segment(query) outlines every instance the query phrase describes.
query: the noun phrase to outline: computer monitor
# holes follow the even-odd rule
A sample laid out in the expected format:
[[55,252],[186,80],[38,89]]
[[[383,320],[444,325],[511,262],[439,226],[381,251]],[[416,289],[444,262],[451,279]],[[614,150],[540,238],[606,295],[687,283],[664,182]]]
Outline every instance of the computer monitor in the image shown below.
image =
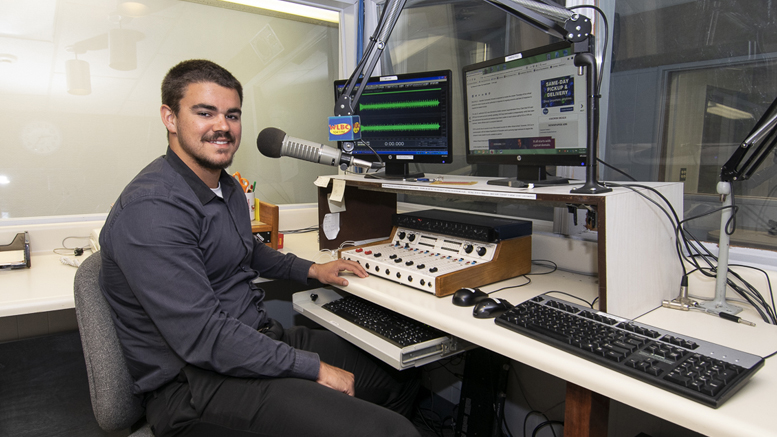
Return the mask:
[[[408,163],[452,163],[452,74],[450,70],[442,70],[375,77],[370,77],[355,109],[355,114],[360,116],[361,138],[369,147],[357,141],[351,153],[357,158],[372,162],[382,160],[385,164],[385,172],[369,173],[365,176],[395,179],[423,177],[423,173],[409,174]],[[339,80],[335,82],[335,100],[341,94],[346,81]]]
[[528,183],[540,184],[568,183],[568,179],[548,177],[545,166],[585,166],[587,157],[587,126],[586,77],[578,75],[578,68],[574,64],[574,54],[569,43],[561,42],[463,67],[466,144],[466,158],[468,163],[486,163],[517,166],[518,174],[517,179],[504,179],[488,181],[492,184],[515,186],[524,186]]

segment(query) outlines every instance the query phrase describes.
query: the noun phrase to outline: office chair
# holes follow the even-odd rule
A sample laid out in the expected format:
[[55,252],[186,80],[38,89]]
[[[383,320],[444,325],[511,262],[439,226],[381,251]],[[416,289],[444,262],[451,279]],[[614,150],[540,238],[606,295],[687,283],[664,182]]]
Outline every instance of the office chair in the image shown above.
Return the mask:
[[150,425],[145,423],[144,416],[145,412],[140,398],[132,394],[132,382],[115,329],[109,306],[101,291],[98,281],[101,264],[100,252],[96,252],[81,263],[75,275],[74,286],[75,307],[84,356],[86,363],[92,407],[99,426],[107,432],[128,429],[134,431],[130,437],[154,437]]

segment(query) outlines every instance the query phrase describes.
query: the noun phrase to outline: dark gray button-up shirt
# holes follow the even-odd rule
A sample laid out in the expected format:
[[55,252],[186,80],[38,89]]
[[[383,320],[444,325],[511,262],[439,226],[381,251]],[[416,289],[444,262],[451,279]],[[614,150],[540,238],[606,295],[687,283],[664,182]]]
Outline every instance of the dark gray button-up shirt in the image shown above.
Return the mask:
[[172,380],[186,363],[235,377],[297,377],[316,380],[320,366],[317,354],[294,349],[256,331],[268,321],[263,302],[264,293],[249,282],[257,276],[305,281],[312,263],[290,254],[285,255],[257,242],[252,235],[248,209],[243,190],[224,170],[220,177],[223,199],[218,197],[168,148],[166,155],[155,160],[139,173],[122,193],[109,214],[100,236],[102,263],[100,285],[109,303],[130,372],[135,381],[134,391],[139,394],[151,391]]

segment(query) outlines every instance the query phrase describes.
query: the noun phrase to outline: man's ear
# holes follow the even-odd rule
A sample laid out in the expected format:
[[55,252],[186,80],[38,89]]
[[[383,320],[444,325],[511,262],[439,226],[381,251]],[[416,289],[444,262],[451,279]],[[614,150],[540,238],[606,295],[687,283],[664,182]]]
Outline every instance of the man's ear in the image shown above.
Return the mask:
[[177,132],[177,118],[175,113],[170,107],[166,105],[162,105],[160,109],[160,113],[163,124],[165,125],[169,133],[176,134]]

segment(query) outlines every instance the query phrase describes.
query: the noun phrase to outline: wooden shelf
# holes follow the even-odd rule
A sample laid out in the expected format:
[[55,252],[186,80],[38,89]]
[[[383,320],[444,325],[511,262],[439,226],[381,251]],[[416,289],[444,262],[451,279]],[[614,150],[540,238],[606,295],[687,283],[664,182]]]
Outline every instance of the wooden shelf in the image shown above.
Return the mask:
[[271,232],[271,237],[270,242],[266,244],[274,249],[278,250],[278,232],[279,210],[278,206],[270,203],[260,201],[259,203],[260,215],[261,221],[252,221],[252,233],[267,232]]

